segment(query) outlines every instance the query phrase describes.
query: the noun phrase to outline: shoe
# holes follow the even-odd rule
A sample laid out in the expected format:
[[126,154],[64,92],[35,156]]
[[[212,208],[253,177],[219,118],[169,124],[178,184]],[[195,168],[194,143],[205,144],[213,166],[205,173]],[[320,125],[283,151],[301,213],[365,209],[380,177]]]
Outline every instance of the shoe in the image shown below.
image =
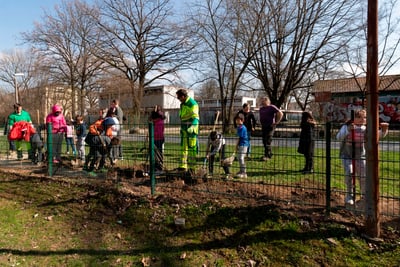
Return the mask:
[[163,170],[155,170],[155,175],[161,175],[165,172]]
[[353,196],[347,196],[345,202],[346,205],[354,205],[354,201],[352,197]]
[[263,161],[267,161],[271,158],[269,158],[265,156],[260,159]]
[[247,178],[247,174],[245,173],[240,173],[240,172],[236,174],[235,177],[236,178],[244,179]]
[[225,176],[225,180],[231,180],[232,178],[231,174],[226,174]]

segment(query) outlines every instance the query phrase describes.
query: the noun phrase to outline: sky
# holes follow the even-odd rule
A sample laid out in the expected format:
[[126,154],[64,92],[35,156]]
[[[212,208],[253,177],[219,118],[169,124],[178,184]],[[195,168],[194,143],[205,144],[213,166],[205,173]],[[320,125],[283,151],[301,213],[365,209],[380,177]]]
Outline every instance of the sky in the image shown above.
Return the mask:
[[0,11],[0,52],[11,51],[15,48],[22,48],[20,45],[22,42],[20,35],[22,32],[26,32],[32,30],[35,21],[40,22],[45,10],[50,11],[54,10],[54,6],[61,3],[61,0],[19,0],[17,1],[2,1]]
[[[26,0],[8,1],[5,0],[1,1],[0,14],[0,52],[12,51],[16,48],[24,48],[20,46],[22,42],[21,37],[21,33],[33,30],[34,21],[41,22],[44,11],[52,13],[55,6],[61,4],[62,0]],[[175,4],[181,4],[180,0],[175,1],[171,1]],[[93,2],[93,0],[85,0],[89,3]]]

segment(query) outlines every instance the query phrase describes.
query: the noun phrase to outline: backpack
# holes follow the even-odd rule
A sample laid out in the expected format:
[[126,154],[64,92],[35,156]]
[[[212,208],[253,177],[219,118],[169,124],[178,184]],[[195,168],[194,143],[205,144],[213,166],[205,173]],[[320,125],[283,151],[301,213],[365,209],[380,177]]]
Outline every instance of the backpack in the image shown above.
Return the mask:
[[100,135],[103,131],[103,123],[104,119],[98,119],[98,120],[94,122],[94,123],[89,126],[89,133],[93,135]]

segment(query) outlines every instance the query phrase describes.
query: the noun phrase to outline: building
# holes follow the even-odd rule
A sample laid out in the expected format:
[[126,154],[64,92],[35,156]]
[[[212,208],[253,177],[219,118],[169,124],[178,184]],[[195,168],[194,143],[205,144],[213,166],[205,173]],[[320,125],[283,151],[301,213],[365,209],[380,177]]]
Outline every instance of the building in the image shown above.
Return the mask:
[[[313,93],[315,97],[315,101],[320,104],[320,112],[323,118],[327,121],[335,121],[342,122],[350,118],[351,110],[365,108],[366,103],[365,99],[366,93],[366,77],[361,77],[359,78],[352,78],[329,80],[319,80],[313,83]],[[379,84],[379,116],[381,121],[392,123],[400,123],[400,75],[390,75],[386,76],[381,76]]]
[[[180,102],[176,97],[176,93],[181,87],[161,85],[157,86],[151,86],[144,89],[142,101],[141,103],[142,123],[146,122],[147,117],[154,108],[155,105],[159,105],[163,108],[166,119],[166,123],[175,124],[179,124],[180,122],[179,116]],[[196,98],[193,90],[187,89],[190,97],[195,98],[199,105],[200,111],[200,120],[202,124],[213,124],[216,111],[221,111],[221,101],[217,99],[210,99],[200,100]],[[124,109],[124,113],[132,108],[132,104],[128,103],[132,96],[128,91],[108,92],[109,91],[100,93],[99,104],[100,108],[107,108],[113,99],[120,99],[120,104]],[[233,107],[234,113],[241,109],[243,104],[247,103],[254,107],[256,106],[256,98],[246,97],[236,97],[234,100]]]

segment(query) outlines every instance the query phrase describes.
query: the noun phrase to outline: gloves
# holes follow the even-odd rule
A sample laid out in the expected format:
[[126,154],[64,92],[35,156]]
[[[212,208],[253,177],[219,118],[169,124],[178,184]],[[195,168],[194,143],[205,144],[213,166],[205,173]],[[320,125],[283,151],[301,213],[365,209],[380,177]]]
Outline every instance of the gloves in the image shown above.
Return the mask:
[[195,127],[191,126],[187,129],[187,131],[189,134],[193,134],[195,129],[193,128]]

